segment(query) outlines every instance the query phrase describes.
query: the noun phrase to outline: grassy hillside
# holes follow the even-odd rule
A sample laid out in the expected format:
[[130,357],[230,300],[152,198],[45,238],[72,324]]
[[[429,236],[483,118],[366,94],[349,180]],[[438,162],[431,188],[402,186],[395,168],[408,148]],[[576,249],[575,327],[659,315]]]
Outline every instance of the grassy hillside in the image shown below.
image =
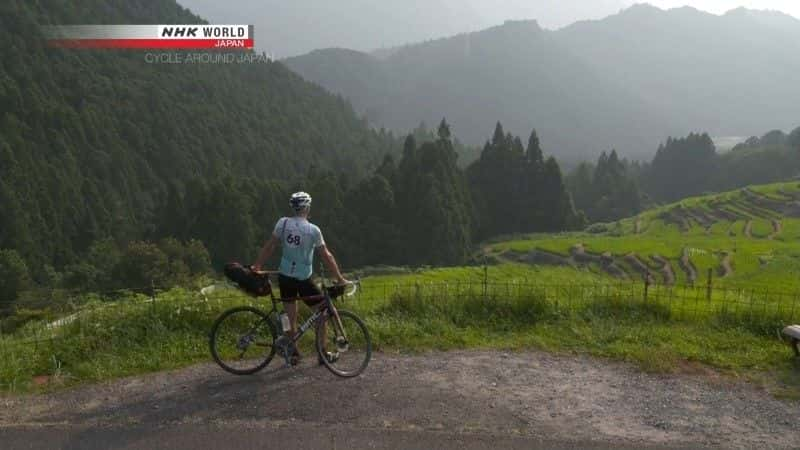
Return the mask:
[[[631,290],[629,284],[610,285],[606,276],[566,267],[539,267],[526,264],[502,263],[493,266],[422,270],[364,277],[363,290],[358,297],[341,302],[339,306],[356,312],[366,320],[378,352],[414,352],[471,348],[505,350],[540,349],[560,353],[583,353],[631,362],[648,371],[705,373],[705,366],[732,376],[744,376],[782,396],[797,397],[800,382],[788,348],[775,337],[774,329],[765,330],[729,320],[729,315],[715,314],[690,320],[671,314],[668,304],[642,302],[641,290]],[[267,307],[265,300],[253,300],[235,291],[219,291],[205,299],[195,290],[176,290],[158,294],[155,301],[146,296],[131,294],[113,299],[91,298],[63,322],[55,322],[63,313],[28,323],[12,334],[0,334],[0,358],[7,363],[0,367],[0,391],[21,392],[53,388],[178,367],[210,360],[206,337],[214,318],[227,308],[247,303]],[[312,336],[306,336],[301,347],[306,354],[312,351]]]
[[[642,213],[638,216],[612,223],[591,226],[586,232],[531,236],[489,244],[484,249],[486,255],[502,260],[526,261],[543,260],[542,254],[551,256],[549,263],[570,265],[618,279],[643,279],[637,260],[651,271],[655,283],[674,285],[706,283],[708,270],[712,270],[714,286],[761,288],[779,290],[796,290],[800,284],[800,184],[793,182],[756,186],[720,194],[691,198]],[[675,274],[671,281],[665,274],[668,270]]]

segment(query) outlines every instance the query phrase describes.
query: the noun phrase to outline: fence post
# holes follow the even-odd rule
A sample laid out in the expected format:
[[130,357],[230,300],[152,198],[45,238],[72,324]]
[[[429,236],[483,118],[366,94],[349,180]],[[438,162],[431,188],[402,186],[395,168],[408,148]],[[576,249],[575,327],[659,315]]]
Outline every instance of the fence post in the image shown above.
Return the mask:
[[647,269],[645,274],[644,285],[644,300],[646,304],[648,300],[648,294],[650,283],[650,271],[651,270]]
[[709,267],[708,271],[707,282],[707,301],[711,300],[713,284],[713,269]]
[[488,299],[488,266],[484,264],[483,290],[483,299],[485,303]]
[[151,278],[151,293],[150,291],[151,297],[151,311],[155,312],[156,295],[154,282]]

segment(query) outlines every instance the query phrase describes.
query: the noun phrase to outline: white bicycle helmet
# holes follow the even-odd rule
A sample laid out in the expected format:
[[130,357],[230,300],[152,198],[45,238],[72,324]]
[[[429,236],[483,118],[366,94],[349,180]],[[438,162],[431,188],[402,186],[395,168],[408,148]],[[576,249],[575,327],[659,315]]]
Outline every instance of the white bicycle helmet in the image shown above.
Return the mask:
[[310,207],[312,202],[312,197],[308,193],[304,192],[298,192],[291,195],[290,201],[290,205],[294,211],[301,211]]

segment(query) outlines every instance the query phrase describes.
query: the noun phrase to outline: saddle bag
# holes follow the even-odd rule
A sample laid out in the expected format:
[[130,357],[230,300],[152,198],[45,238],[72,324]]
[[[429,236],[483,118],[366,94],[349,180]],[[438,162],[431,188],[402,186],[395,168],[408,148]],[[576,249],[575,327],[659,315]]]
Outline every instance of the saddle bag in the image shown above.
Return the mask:
[[272,288],[268,274],[257,273],[237,262],[232,262],[225,265],[224,270],[224,274],[229,280],[237,285],[240,289],[253,296],[258,297],[262,297],[271,295]]

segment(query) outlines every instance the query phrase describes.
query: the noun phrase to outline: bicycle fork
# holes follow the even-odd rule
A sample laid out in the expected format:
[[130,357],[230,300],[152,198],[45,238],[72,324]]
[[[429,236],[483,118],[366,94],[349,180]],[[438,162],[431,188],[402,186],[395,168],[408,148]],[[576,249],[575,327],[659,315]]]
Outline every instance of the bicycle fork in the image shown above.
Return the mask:
[[349,348],[349,344],[347,336],[339,315],[335,307],[331,305],[329,310],[329,314],[331,314],[335,320],[334,322],[334,326],[336,337],[337,352],[346,352]]

